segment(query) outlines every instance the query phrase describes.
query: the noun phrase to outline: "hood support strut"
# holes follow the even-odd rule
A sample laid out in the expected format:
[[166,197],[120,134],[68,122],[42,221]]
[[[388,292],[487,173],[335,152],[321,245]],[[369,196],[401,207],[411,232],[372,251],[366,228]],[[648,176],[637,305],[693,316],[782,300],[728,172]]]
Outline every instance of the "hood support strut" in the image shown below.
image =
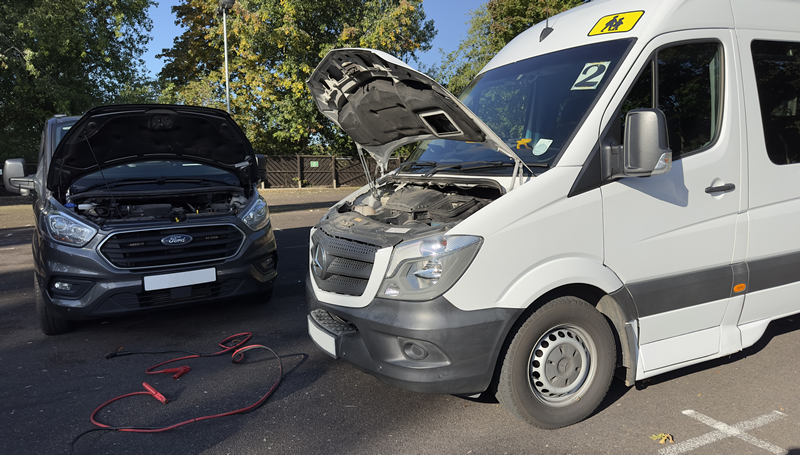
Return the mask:
[[[362,146],[356,142],[357,151],[363,169],[373,198],[379,201],[379,195],[375,183],[373,175],[369,171],[369,166],[364,155]],[[376,163],[376,168],[380,168],[383,177],[384,171],[384,166],[380,163]]]

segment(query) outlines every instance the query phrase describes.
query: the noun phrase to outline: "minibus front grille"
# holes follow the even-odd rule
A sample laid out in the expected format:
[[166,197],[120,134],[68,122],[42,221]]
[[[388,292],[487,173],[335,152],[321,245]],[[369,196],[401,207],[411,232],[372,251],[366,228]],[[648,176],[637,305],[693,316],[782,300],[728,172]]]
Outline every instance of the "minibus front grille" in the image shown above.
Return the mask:
[[319,288],[325,291],[349,295],[359,296],[364,293],[370,276],[378,247],[356,241],[330,236],[319,228],[312,237],[311,262],[311,274]]

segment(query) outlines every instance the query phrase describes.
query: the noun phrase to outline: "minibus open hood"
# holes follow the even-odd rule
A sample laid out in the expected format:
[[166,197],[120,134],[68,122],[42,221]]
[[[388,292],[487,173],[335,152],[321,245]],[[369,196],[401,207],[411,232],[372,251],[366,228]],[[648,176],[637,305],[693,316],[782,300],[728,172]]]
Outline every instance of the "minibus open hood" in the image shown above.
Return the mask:
[[482,143],[503,153],[522,165],[522,160],[482,121],[452,94],[428,76],[416,71],[400,60],[384,52],[370,49],[335,49],[328,53],[312,74],[307,83],[319,110],[338,125],[356,142],[357,146],[368,152],[384,171],[393,150],[410,143],[432,139],[443,139]]
[[203,163],[230,171],[237,175],[242,186],[247,186],[257,181],[258,171],[255,155],[247,138],[231,117],[224,111],[202,107],[167,105],[111,105],[91,109],[72,126],[54,150],[47,179],[47,188],[51,191],[64,193],[79,178],[99,170],[131,162],[173,159]]

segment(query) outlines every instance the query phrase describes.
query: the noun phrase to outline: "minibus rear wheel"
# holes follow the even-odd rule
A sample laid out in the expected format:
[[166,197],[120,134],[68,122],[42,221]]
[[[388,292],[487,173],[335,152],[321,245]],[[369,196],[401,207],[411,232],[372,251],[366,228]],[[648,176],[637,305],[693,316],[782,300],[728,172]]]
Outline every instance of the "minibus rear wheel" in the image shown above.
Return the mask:
[[502,366],[497,387],[497,399],[515,416],[539,428],[554,429],[574,424],[588,417],[597,407],[606,395],[613,377],[616,353],[614,336],[604,316],[588,303],[578,298],[569,296],[556,298],[541,307],[529,317],[516,333],[506,353]]

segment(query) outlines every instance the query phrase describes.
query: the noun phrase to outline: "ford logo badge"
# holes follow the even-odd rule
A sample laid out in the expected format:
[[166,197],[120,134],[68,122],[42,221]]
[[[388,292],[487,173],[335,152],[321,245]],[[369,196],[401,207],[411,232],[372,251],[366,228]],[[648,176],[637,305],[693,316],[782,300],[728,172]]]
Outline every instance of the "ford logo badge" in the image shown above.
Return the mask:
[[184,245],[190,243],[193,239],[191,236],[183,234],[174,234],[169,236],[168,236],[161,239],[161,243],[168,246],[180,245]]

